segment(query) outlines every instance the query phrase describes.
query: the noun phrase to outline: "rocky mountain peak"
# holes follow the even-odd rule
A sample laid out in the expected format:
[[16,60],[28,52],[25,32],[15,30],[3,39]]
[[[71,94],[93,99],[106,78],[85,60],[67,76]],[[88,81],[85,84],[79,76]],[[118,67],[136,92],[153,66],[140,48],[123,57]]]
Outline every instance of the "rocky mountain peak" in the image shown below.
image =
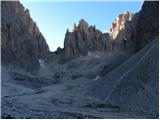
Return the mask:
[[2,40],[1,44],[2,56],[2,64],[9,64],[14,63],[15,65],[19,65],[31,69],[38,68],[39,64],[38,62],[38,58],[43,58],[49,52],[49,48],[47,44],[45,39],[39,30],[39,29],[36,24],[32,19],[30,15],[29,10],[24,8],[24,6],[18,1],[2,1],[1,4],[1,16],[2,16],[1,20]]
[[82,18],[79,22],[78,26],[76,28],[76,24],[73,25],[72,33],[67,30],[65,37],[64,46],[64,55],[65,59],[70,59],[80,55],[85,55],[90,51],[104,50],[105,46],[103,39],[103,35],[101,31],[97,30],[95,26],[89,26],[89,24],[83,19]]
[[132,20],[134,15],[133,14],[128,12],[127,10],[125,13],[124,11],[124,13],[119,15],[112,24],[111,28],[110,28],[109,32],[111,39],[115,39],[117,36],[120,30],[121,31],[123,29],[124,29],[126,21],[131,21]]
[[72,32],[75,32],[77,28],[76,23],[74,23],[72,28]]
[[89,26],[89,24],[83,19],[82,18],[79,22],[79,26]]
[[89,24],[83,19],[82,19],[79,21],[78,28],[81,32],[85,31],[83,32],[87,33],[89,28]]
[[[133,20],[134,14],[130,13],[127,11],[118,16],[112,24],[112,26],[109,31],[109,34],[103,34],[100,30],[96,29],[95,25],[93,26],[89,26],[89,24],[83,19],[80,20],[78,25],[77,27],[75,23],[74,22],[72,32],[67,32],[65,37],[64,46],[64,55],[66,59],[75,57],[81,55],[85,55],[89,52],[87,51],[92,51],[107,50],[116,48],[121,49],[123,46],[123,49],[125,45],[123,45],[127,38],[127,34],[129,34],[129,33],[126,29],[126,22],[131,21]],[[128,24],[129,28],[130,30],[130,26]]]
[[90,26],[89,25],[84,19],[81,19],[78,24],[78,26],[74,21],[72,28],[72,32],[74,32],[78,29],[82,31],[85,30],[89,29]]
[[[119,50],[117,51],[122,50],[123,52],[126,48],[129,49],[132,51],[134,50],[131,50],[132,48],[132,44],[134,43],[131,43],[131,39],[133,39],[133,35],[131,38],[131,35],[136,28],[135,29],[136,25],[137,19],[136,20],[137,16],[135,18],[135,15],[134,14],[127,11],[123,13],[118,16],[112,24],[111,28],[109,30],[109,48],[107,49],[112,50]],[[127,51],[129,51],[128,49]]]

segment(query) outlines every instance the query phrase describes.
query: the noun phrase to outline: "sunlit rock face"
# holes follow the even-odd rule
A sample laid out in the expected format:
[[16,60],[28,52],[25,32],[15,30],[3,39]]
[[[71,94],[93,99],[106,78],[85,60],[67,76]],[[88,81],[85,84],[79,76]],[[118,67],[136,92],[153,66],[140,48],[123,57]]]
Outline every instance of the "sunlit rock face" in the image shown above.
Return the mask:
[[109,32],[110,39],[109,40],[109,48],[110,50],[114,50],[121,51],[119,50],[136,52],[142,48],[148,43],[154,39],[159,33],[159,2],[157,1],[151,2],[153,1],[145,1],[143,3],[141,11],[137,13],[134,15],[128,12],[121,14],[118,17],[112,24],[112,26]]
[[[102,99],[103,99],[104,103],[118,106],[122,106],[124,108],[128,108],[128,110],[139,111],[143,111],[150,114],[153,114],[153,117],[159,117],[159,89],[158,91],[159,85],[159,75],[158,71],[159,67],[158,66],[159,62],[158,61],[159,55],[158,49],[159,51],[159,11],[159,1],[144,1],[140,12],[136,13],[131,21],[126,21],[125,24],[124,29],[121,30],[113,41],[118,41],[121,35],[126,32],[123,36],[126,37],[127,42],[132,42],[129,44],[134,46],[133,47],[136,52],[132,56],[110,72],[109,69],[109,65],[104,66],[103,70],[102,70],[100,75],[104,76],[94,83],[89,91],[92,96],[97,96]],[[126,50],[129,51],[128,47]]]
[[69,59],[74,58],[81,55],[87,55],[88,51],[101,51],[105,49],[105,43],[103,39],[103,33],[95,28],[95,26],[89,26],[87,22],[85,20],[81,19],[77,27],[75,23],[73,26],[72,32],[69,32],[68,29],[65,36],[64,47],[64,55],[65,59]]
[[120,14],[112,24],[112,26],[109,31],[109,32],[111,39],[115,39],[117,36],[120,30],[124,29],[125,25],[126,20],[127,21],[131,21],[132,20],[134,15],[130,13],[128,11],[126,12],[122,13],[124,14]]
[[[134,14],[130,13],[127,11],[128,12],[124,12],[124,13],[119,15],[112,24],[112,26],[109,30],[109,38],[110,36],[109,40],[110,38],[109,43],[109,49],[112,50],[119,50],[126,47],[127,40],[128,38],[128,34],[130,34],[129,30],[126,29],[131,29],[129,25],[127,23],[133,20],[134,16]],[[128,26],[128,28],[125,27]]]
[[2,1],[1,4],[1,36],[2,64],[9,64],[14,63],[15,65],[19,65],[23,67],[29,68],[30,69],[39,67],[38,58],[42,58],[49,52],[49,48],[43,36],[39,30],[36,24],[32,19],[29,13],[29,10],[24,8],[22,4],[18,1]]
[[137,24],[139,16],[139,13],[134,14],[127,11],[122,14],[119,15],[112,24],[111,28],[110,28],[108,33],[103,33],[95,28],[95,26],[89,26],[87,22],[82,19],[82,21],[81,19],[78,26],[74,23],[72,28],[72,32],[67,31],[65,36],[64,47],[64,55],[65,59],[71,59],[77,57],[81,55],[85,55],[89,52],[87,51],[100,51],[104,50],[109,51],[125,51],[130,53],[134,51],[134,47],[136,34],[135,32],[137,28]]

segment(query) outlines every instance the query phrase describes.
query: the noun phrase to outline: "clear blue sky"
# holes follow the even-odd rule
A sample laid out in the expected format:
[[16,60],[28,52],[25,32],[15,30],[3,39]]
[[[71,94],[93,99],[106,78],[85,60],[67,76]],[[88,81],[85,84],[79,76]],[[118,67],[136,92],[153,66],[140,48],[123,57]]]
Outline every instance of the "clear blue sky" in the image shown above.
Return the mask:
[[111,24],[115,19],[118,15],[126,11],[132,12],[133,13],[138,12],[141,8],[141,4],[143,3],[139,0],[139,1],[110,1],[102,1],[98,2],[98,1],[90,2],[92,1],[85,2],[81,1],[77,2],[70,1],[66,2],[51,1],[31,2],[21,1],[21,2],[24,6],[30,10],[30,14],[33,19],[37,24],[39,28],[46,40],[49,46],[51,51],[52,51],[56,50],[59,46],[63,48],[63,44],[66,31],[67,28],[72,29],[72,26],[74,22],[78,24],[78,21],[83,18],[85,20],[91,25],[95,24],[96,28],[97,28],[102,31],[108,31],[111,26]]

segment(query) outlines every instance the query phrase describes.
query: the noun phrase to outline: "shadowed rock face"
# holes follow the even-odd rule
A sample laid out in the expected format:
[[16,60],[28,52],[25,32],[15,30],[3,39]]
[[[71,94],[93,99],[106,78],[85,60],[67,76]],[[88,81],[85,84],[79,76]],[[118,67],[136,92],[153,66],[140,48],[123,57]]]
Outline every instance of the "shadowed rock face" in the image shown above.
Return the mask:
[[135,51],[137,51],[143,47],[149,42],[157,35],[159,34],[159,1],[145,1],[143,4],[142,8],[139,14],[140,14],[139,17],[137,27],[136,33],[135,46]]
[[[159,42],[159,12],[158,14],[159,7],[159,3],[154,1],[150,2],[151,1],[145,1],[140,12],[136,14],[132,21],[125,23],[125,29],[129,30],[129,36],[127,36],[127,40],[131,40],[134,47],[133,47],[137,52],[127,60],[107,74],[102,78],[92,84],[90,89],[88,93],[95,97],[98,97],[102,99],[104,103],[119,106],[123,108],[128,108],[125,110],[142,111],[148,113],[152,113],[154,117],[158,118],[159,105],[158,100],[159,102],[159,94],[158,87],[159,89],[158,81],[159,83],[158,74],[158,66],[159,62],[158,61],[159,57],[158,53],[159,45],[158,40]],[[101,72],[106,72],[108,66]],[[122,33],[117,33],[120,34]]]
[[2,1],[1,4],[1,13],[2,11],[1,26],[2,38],[1,42],[2,58],[2,64],[7,64],[14,63],[15,65],[19,65],[31,69],[39,67],[38,58],[42,58],[49,52],[49,48],[43,36],[39,30],[36,24],[32,19],[29,14],[29,10],[24,8],[22,4],[21,5],[19,1]]
[[81,55],[85,55],[90,51],[96,51],[111,50],[115,50],[124,49],[126,45],[124,44],[130,40],[127,39],[131,36],[128,35],[131,34],[132,29],[136,29],[132,27],[134,26],[133,24],[131,27],[131,23],[128,22],[131,22],[133,20],[134,16],[134,15],[128,12],[128,11],[124,13],[119,15],[116,20],[112,23],[112,27],[110,28],[109,33],[103,33],[95,28],[95,26],[89,26],[87,22],[82,19],[82,21],[81,19],[78,26],[74,23],[73,27],[72,32],[70,32],[67,30],[65,37],[64,46],[64,58],[67,59],[71,59],[77,57]]
[[67,30],[65,37],[64,46],[64,55],[65,59],[70,59],[81,55],[85,55],[89,52],[87,51],[100,51],[105,49],[105,44],[103,40],[103,36],[102,32],[96,29],[95,26],[89,26],[83,19],[81,20],[80,20],[79,24],[76,28],[76,25],[74,24],[72,33]]
[[[149,19],[152,24],[152,21],[147,14],[153,10],[152,7],[156,10],[153,3],[149,4],[145,2],[141,11],[133,17],[131,21],[129,13],[125,13],[119,16],[116,26],[113,23],[113,29],[110,33],[115,44],[112,50],[117,49],[118,52],[95,52],[91,53],[90,51],[100,51],[107,50],[113,44],[108,44],[109,37],[109,33],[104,34],[92,26],[90,26],[82,19],[77,27],[74,23],[72,32],[67,31],[65,41],[65,49],[58,48],[55,52],[48,53],[49,50],[45,40],[30,17],[28,10],[24,10],[24,7],[18,2],[2,2],[2,64],[16,63],[15,66],[19,65],[33,69],[41,65],[41,68],[33,74],[22,69],[12,69],[2,65],[2,118],[158,118],[159,110],[159,83],[159,72],[158,62],[159,56],[158,51],[159,47],[158,38],[159,31],[156,31],[158,23],[154,16],[152,20],[156,22],[151,27],[140,24],[141,18],[145,21]],[[144,47],[134,54],[128,57],[125,52],[118,51],[124,49],[122,39],[126,39],[128,45],[138,45],[139,50],[145,38],[149,43],[145,42]],[[62,56],[68,59],[87,54],[89,55],[85,57],[80,57],[67,63],[63,64]],[[153,34],[146,37],[142,35],[147,31]],[[142,27],[140,31],[138,31],[138,27]],[[91,97],[86,96],[86,91],[90,96]],[[129,50],[127,46],[126,48],[127,52]],[[43,59],[47,53],[46,59]],[[147,21],[145,25],[149,25]],[[157,37],[154,39],[150,39],[153,37]],[[144,13],[143,16],[140,14]]]

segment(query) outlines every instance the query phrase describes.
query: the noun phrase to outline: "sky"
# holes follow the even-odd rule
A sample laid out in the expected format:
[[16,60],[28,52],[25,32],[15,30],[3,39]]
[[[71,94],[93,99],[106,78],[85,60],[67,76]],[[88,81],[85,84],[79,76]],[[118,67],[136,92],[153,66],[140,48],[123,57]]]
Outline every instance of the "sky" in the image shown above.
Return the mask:
[[28,8],[33,19],[37,24],[41,32],[45,38],[48,44],[51,51],[54,51],[59,47],[63,48],[65,34],[68,27],[71,32],[73,24],[74,23],[78,24],[78,23],[80,19],[84,19],[89,25],[95,25],[97,29],[102,30],[100,31],[104,32],[108,31],[111,26],[112,22],[116,19],[118,15],[127,11],[134,13],[138,12],[141,8],[141,6],[142,2],[139,0],[133,1],[96,1],[94,0],[90,1],[86,1],[80,0],[82,1],[76,1],[76,2],[71,0],[69,1],[64,0],[58,1],[50,1],[52,0],[45,1],[41,1],[43,0],[38,1],[34,0],[35,1],[21,1],[25,8]]

